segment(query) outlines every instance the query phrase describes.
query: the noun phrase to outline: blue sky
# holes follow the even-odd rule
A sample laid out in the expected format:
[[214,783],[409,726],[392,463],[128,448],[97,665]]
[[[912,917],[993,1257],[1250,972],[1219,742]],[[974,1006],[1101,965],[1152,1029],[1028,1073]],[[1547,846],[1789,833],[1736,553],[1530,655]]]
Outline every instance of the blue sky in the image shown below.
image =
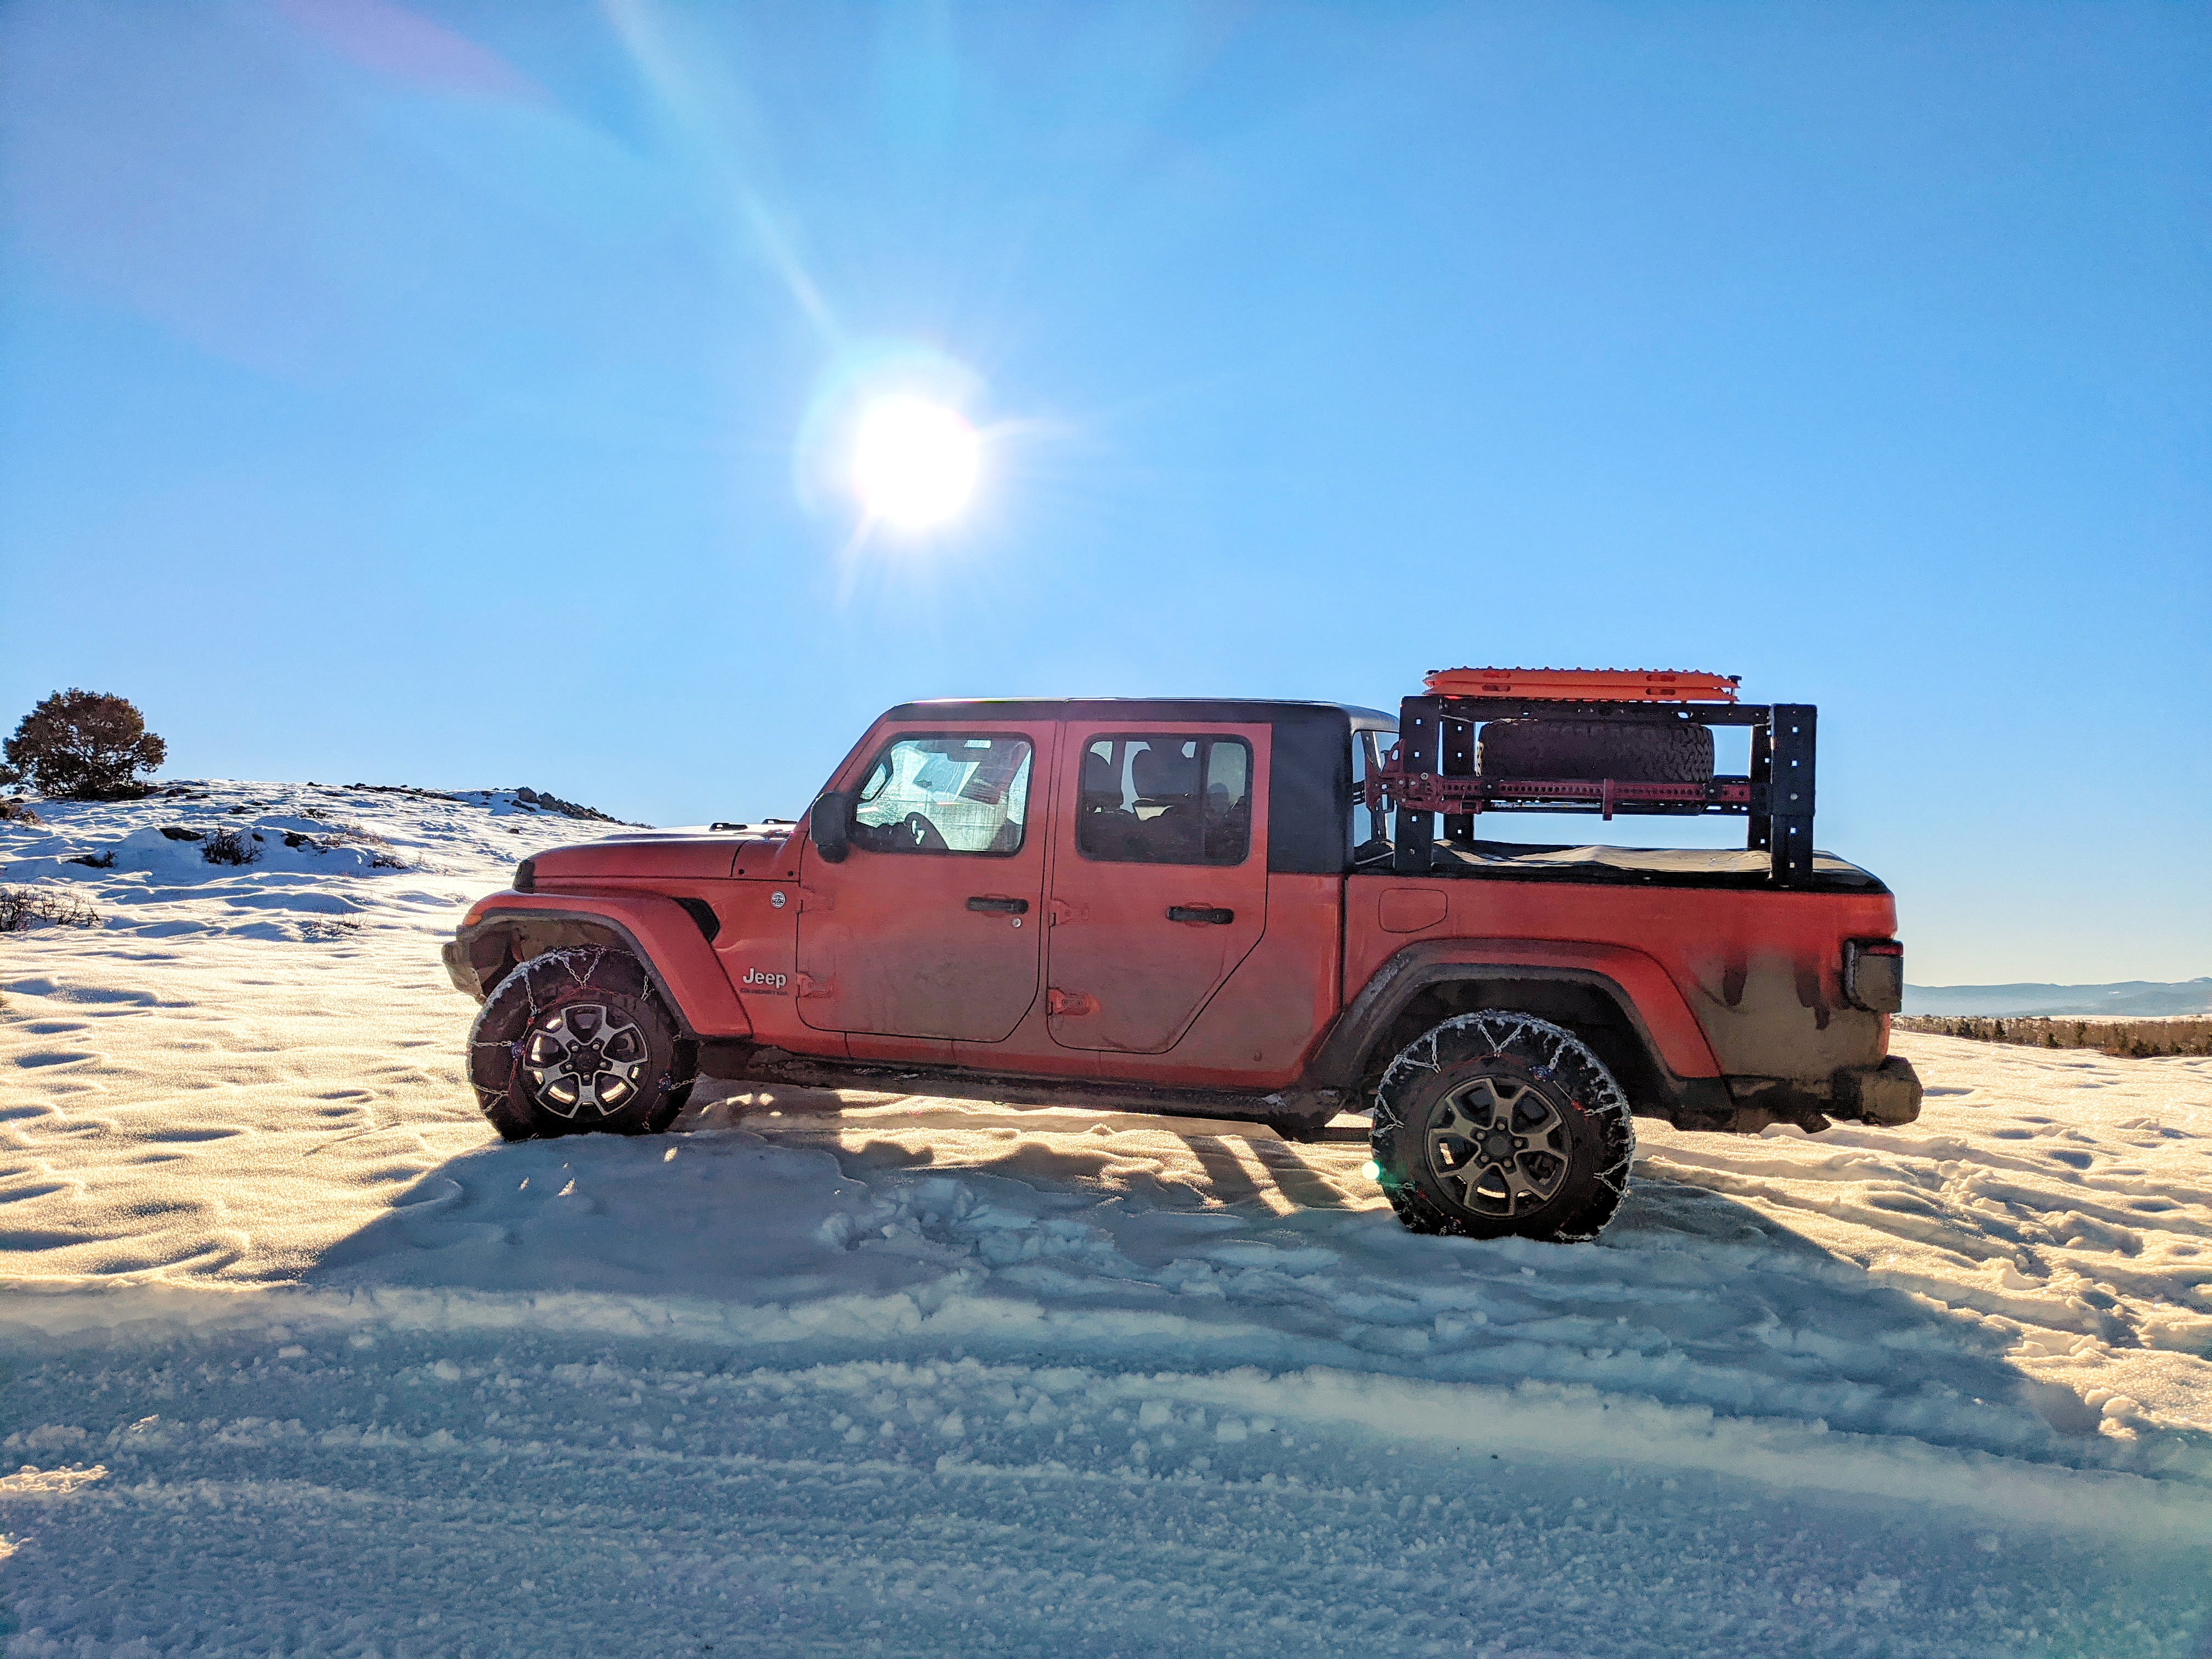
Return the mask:
[[[2164,979],[2212,972],[2212,14],[2188,6],[778,6],[15,3],[0,17],[0,716],[69,684],[131,695],[171,744],[170,775],[535,787],[657,823],[795,812],[871,715],[908,696],[1074,693],[1304,696],[1393,706],[1427,668],[1467,663],[1688,666],[1742,674],[1747,695],[1822,706],[1822,844],[1872,866],[1897,888],[1916,981]],[[854,390],[915,380],[952,392],[991,439],[975,511],[932,538],[859,537],[829,437]]]

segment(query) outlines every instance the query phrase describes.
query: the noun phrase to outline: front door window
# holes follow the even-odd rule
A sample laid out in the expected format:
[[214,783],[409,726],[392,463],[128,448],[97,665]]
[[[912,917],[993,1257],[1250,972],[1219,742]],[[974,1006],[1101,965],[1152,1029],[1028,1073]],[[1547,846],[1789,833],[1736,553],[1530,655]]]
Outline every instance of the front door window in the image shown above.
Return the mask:
[[1018,854],[1024,843],[1032,748],[1028,739],[1016,737],[955,736],[902,737],[885,746],[859,787],[850,836],[853,844],[870,851],[969,854],[1006,857]]

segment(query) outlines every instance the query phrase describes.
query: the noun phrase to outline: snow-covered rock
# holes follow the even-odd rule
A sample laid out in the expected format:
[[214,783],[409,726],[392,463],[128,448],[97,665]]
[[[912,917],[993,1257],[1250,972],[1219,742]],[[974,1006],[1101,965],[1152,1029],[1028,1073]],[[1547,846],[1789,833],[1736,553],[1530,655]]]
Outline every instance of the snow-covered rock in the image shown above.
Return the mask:
[[530,853],[630,828],[527,789],[447,792],[355,785],[196,781],[174,784],[138,800],[112,804],[37,800],[38,824],[0,821],[0,884],[68,884],[101,912],[103,929],[150,938],[216,935],[291,941],[324,939],[366,928],[449,928],[453,908],[503,881],[514,863]]

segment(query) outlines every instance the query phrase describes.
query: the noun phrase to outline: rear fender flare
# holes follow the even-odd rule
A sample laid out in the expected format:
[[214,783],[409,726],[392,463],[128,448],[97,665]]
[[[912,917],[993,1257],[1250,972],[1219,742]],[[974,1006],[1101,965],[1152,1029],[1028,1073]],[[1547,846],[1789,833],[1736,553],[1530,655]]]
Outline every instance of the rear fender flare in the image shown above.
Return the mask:
[[471,963],[479,961],[478,945],[506,933],[524,933],[538,926],[568,923],[608,933],[637,957],[652,982],[688,1037],[746,1037],[753,1027],[698,923],[677,901],[657,894],[501,893],[483,902],[457,931],[456,942]]
[[1358,1089],[1380,1057],[1377,1053],[1407,1011],[1425,993],[1478,981],[1526,981],[1584,987],[1613,1005],[1638,1041],[1659,1087],[1674,1098],[1661,1103],[1671,1108],[1692,1096],[1726,1102],[1720,1069],[1705,1035],[1679,988],[1656,958],[1627,947],[1529,940],[1437,940],[1410,945],[1384,962],[1350,1005],[1316,1052],[1309,1076],[1313,1087]]

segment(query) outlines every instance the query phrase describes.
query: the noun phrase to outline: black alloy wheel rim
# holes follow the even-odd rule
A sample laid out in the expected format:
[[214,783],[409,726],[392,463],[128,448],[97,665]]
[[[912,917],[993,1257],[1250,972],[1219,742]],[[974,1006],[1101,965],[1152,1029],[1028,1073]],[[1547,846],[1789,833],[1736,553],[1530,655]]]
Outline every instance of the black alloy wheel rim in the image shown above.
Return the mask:
[[571,1003],[539,1015],[532,1023],[525,1046],[524,1066],[536,1103],[556,1115],[572,1120],[611,1115],[634,1103],[641,1091],[651,1050],[642,1030],[619,1011],[599,1003]]
[[1452,1200],[1474,1213],[1507,1219],[1525,1215],[1556,1198],[1569,1172],[1571,1150],[1568,1125],[1558,1105],[1533,1082],[1485,1073],[1452,1090],[1430,1113],[1424,1150],[1431,1176]]

